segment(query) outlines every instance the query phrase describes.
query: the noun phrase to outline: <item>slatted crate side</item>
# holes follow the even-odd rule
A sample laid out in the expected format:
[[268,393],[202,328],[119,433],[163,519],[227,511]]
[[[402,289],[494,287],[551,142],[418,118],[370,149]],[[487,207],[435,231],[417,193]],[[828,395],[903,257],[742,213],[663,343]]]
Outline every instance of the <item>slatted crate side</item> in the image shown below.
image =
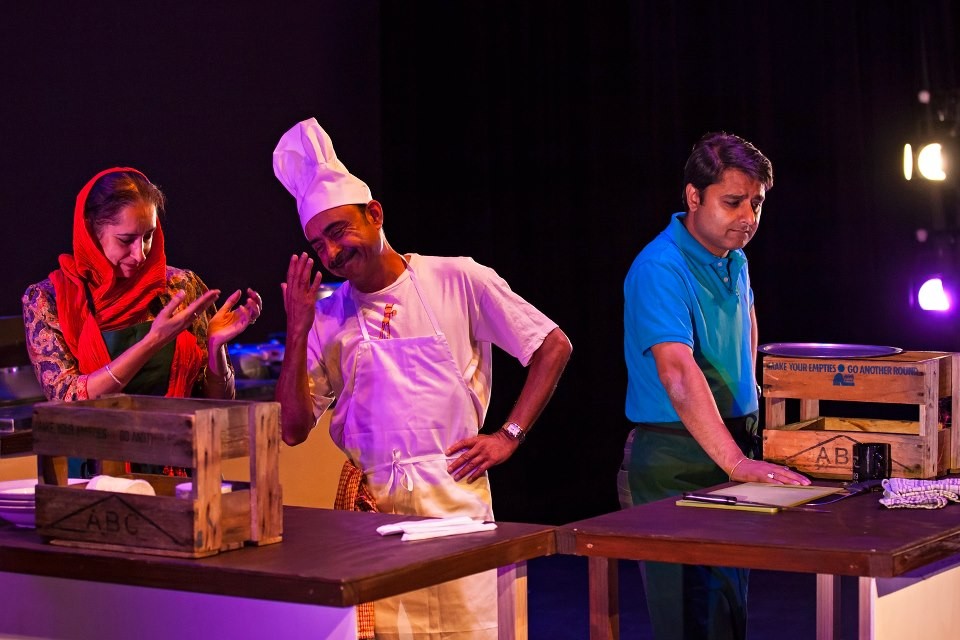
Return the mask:
[[244,411],[247,403],[241,400],[233,400],[198,398],[170,398],[162,396],[155,396],[131,394],[112,394],[93,399],[71,402],[70,407],[115,408],[136,412],[157,413],[176,413],[188,415],[214,407]]
[[68,456],[114,460],[125,460],[151,464],[167,464],[183,467],[192,467],[194,417],[190,415],[159,413],[142,413],[119,409],[38,405],[35,409],[32,428],[34,441],[33,450],[37,455]]
[[[37,517],[37,532],[51,538],[54,543],[91,548],[110,548],[132,552],[191,557],[204,557],[218,552],[240,548],[251,539],[250,492],[246,487],[222,495],[218,525],[220,541],[217,545],[208,533],[209,529],[199,525],[198,520],[202,516],[195,499],[173,498],[172,484],[169,495],[160,494],[167,488],[154,486],[158,493],[156,497],[87,490],[81,485],[64,486],[42,485],[38,488]],[[149,480],[151,484],[180,479],[142,474],[128,476]]]
[[[954,422],[960,419],[960,353],[951,353],[950,364],[948,368],[949,375],[941,375],[941,386],[946,378],[950,389],[945,394],[941,391],[941,395],[947,395],[951,396],[950,407],[950,426],[952,433],[956,433],[960,426],[954,427]],[[949,452],[948,466],[951,473],[960,472],[960,435],[951,438]],[[958,388],[953,388],[956,382]]]
[[[844,431],[864,433],[868,434],[881,433],[912,435],[919,435],[920,424],[918,421],[906,420],[893,420],[866,418],[829,417],[820,417],[816,419],[791,425],[789,430],[803,430]],[[782,427],[779,429],[786,429],[789,427]]]
[[251,510],[251,533],[253,541],[259,545],[275,543],[282,539],[283,526],[282,509],[282,490],[279,474],[280,426],[280,405],[276,403],[259,403],[250,405],[248,420],[251,426],[249,433],[250,443]]
[[247,541],[256,541],[251,530],[251,509],[252,499],[249,489],[235,490],[223,494],[221,501],[221,551],[242,547]]
[[942,398],[950,397],[954,395],[954,380],[956,380],[954,370],[958,361],[960,358],[960,354],[954,353],[947,353],[937,359],[939,366],[939,382],[938,395]]
[[[891,444],[892,476],[909,478],[933,478],[946,473],[951,435],[951,429],[939,429],[934,438],[935,446],[931,446],[927,440],[907,431],[919,430],[919,424],[906,421],[858,420],[835,418],[819,418],[812,421],[797,423],[774,429],[765,429],[763,435],[764,460],[794,468],[802,473],[817,477],[835,479],[852,479],[853,445],[859,443],[874,442]],[[843,428],[856,425],[854,430]]]
[[[99,428],[114,424],[129,425],[128,430],[141,433],[124,434],[134,443],[146,438],[152,441],[153,437],[144,431],[162,429],[181,420],[185,424],[192,420],[193,416],[204,411],[216,410],[227,413],[221,444],[224,456],[231,458],[249,456],[248,402],[240,401],[170,398],[133,395],[113,395],[93,400],[65,403],[42,403],[35,406],[34,425],[48,423],[47,434],[60,432],[69,436],[71,424],[81,428]],[[140,462],[156,464],[156,460],[136,459]],[[64,451],[61,455],[82,455]],[[177,466],[190,466],[180,461]],[[182,439],[176,445],[183,446]]]
[[194,523],[195,516],[192,502],[171,497],[137,495],[49,485],[37,485],[36,510],[37,533],[52,538],[54,542],[102,548],[106,545],[126,548],[133,551],[150,550],[176,552],[188,555],[209,555],[208,550],[195,548]]
[[221,409],[211,409],[196,412],[194,416],[195,426],[193,433],[192,453],[193,481],[196,487],[194,503],[195,511],[194,533],[196,538],[195,545],[196,549],[219,549],[222,542],[221,434],[228,420],[228,413]]
[[856,401],[885,403],[922,404],[928,396],[928,388],[924,382],[928,377],[932,378],[943,366],[938,358],[920,361],[889,361],[878,358],[874,360],[828,360],[804,358],[789,358],[765,356],[763,360],[763,395],[773,398],[815,398],[820,400]]

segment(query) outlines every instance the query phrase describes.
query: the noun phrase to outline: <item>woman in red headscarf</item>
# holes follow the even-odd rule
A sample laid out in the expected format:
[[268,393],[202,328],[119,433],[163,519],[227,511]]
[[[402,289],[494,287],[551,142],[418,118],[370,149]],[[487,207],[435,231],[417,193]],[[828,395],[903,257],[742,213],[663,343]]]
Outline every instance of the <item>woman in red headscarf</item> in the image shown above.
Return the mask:
[[262,307],[260,296],[250,288],[246,302],[238,306],[242,291],[236,290],[217,311],[214,304],[221,291],[208,289],[195,273],[167,265],[159,216],[163,209],[164,194],[139,171],[129,168],[111,168],[93,177],[78,195],[74,214],[73,253],[60,255],[60,266],[48,279],[30,286],[22,298],[28,351],[47,399],[81,400],[118,392],[179,397],[234,398],[234,374],[225,346],[257,319]]

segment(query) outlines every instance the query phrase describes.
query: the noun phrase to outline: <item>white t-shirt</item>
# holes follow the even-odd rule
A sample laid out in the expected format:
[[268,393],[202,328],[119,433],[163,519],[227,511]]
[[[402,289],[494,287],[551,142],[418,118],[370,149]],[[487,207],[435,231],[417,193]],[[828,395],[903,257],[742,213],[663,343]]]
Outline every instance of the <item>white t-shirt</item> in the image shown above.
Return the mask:
[[[495,344],[526,366],[545,338],[557,325],[513,291],[495,271],[466,257],[437,257],[408,254],[407,261],[416,275],[420,291],[436,317],[477,407],[477,427],[482,425],[489,404],[492,380],[491,344]],[[375,293],[362,293],[345,284],[329,297],[318,301],[314,324],[308,337],[307,362],[312,397],[317,418],[338,398],[331,421],[331,433],[339,446],[346,404],[344,376],[353,373],[357,346],[363,339],[356,317],[355,304],[359,306],[371,340],[433,335],[434,329],[406,270],[394,283]]]

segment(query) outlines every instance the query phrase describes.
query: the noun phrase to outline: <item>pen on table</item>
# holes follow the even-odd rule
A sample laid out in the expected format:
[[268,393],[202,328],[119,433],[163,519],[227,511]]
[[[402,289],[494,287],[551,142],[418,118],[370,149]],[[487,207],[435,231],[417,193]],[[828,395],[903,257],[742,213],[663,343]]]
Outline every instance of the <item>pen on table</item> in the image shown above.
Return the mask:
[[719,503],[722,504],[737,504],[738,500],[735,496],[712,494],[699,494],[691,492],[685,492],[683,495],[684,498],[698,501]]

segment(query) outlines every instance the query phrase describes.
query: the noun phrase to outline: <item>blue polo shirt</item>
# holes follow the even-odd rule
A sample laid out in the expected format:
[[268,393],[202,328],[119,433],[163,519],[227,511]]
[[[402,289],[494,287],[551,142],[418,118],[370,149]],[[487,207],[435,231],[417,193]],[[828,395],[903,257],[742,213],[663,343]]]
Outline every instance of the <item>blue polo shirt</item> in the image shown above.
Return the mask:
[[665,423],[678,422],[679,418],[660,381],[651,347],[662,342],[679,342],[689,346],[712,391],[722,418],[740,417],[758,410],[750,330],[750,310],[753,302],[746,257],[742,250],[731,251],[724,259],[714,256],[689,233],[680,220],[687,214],[680,212],[673,215],[667,228],[645,247],[633,262],[624,283],[625,356],[628,372],[626,415],[631,422]]

